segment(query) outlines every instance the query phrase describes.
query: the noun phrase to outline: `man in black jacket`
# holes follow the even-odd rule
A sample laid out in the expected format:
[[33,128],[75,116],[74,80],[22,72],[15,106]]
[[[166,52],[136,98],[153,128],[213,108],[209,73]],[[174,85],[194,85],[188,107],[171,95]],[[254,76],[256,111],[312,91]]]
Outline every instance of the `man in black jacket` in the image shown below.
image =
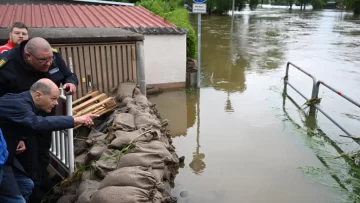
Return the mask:
[[35,133],[35,131],[47,131],[62,130],[72,128],[77,124],[93,125],[93,119],[99,116],[90,114],[74,118],[71,116],[39,116],[40,112],[50,113],[54,107],[58,104],[58,99],[60,95],[58,87],[49,79],[41,79],[34,84],[33,84],[29,91],[17,94],[7,94],[0,98],[0,126],[7,144],[9,155],[4,167],[4,175],[0,187],[0,202],[17,203],[24,203],[30,196],[33,186],[32,182],[21,169],[21,165],[17,165],[15,157],[16,149],[18,143],[22,136]]
[[[29,40],[24,41],[12,49],[0,55],[0,97],[7,93],[18,93],[29,90],[32,84],[42,78],[47,78],[53,81],[58,86],[63,83],[63,89],[68,89],[67,94],[75,94],[78,81],[76,75],[71,72],[58,52],[53,50],[50,45],[45,39],[37,37]],[[41,199],[45,193],[41,192],[39,193],[42,182],[47,181],[48,177],[47,167],[50,160],[49,150],[51,145],[51,131],[42,131],[27,136],[26,145],[26,151],[18,156],[19,160],[35,183],[35,188],[34,195],[39,194],[37,199]],[[43,186],[44,190],[49,189],[47,186]],[[35,198],[33,202],[38,202]],[[43,136],[35,136],[40,134]],[[44,115],[50,115],[45,113]]]

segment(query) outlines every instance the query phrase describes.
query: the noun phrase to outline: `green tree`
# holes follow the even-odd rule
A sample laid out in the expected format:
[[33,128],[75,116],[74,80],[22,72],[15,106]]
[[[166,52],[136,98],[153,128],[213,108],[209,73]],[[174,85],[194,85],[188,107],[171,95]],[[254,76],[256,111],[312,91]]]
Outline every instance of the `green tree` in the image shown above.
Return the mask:
[[250,0],[249,5],[249,6],[251,10],[255,10],[258,5],[259,1],[258,3],[258,0]]
[[311,5],[312,3],[313,10],[320,10],[324,7],[322,6],[326,3],[322,0],[311,0]]
[[360,0],[355,0],[354,3],[354,15],[360,15]]

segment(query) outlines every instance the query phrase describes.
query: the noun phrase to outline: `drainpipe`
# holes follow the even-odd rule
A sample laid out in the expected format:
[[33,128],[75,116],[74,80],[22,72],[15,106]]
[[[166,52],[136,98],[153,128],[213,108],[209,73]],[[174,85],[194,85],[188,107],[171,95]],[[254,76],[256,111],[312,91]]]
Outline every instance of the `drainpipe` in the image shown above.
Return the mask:
[[145,73],[144,54],[144,41],[137,41],[136,44],[136,68],[137,80],[137,84],[138,86],[139,84],[141,93],[146,96],[146,88]]

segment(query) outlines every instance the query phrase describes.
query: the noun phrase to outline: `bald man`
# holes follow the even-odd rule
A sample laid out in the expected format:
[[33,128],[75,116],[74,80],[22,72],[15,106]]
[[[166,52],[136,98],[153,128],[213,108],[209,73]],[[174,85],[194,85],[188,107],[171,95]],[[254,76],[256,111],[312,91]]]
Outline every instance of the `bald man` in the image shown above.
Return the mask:
[[[63,83],[63,89],[68,89],[67,94],[74,94],[76,91],[76,87],[78,84],[78,78],[70,70],[66,65],[60,54],[53,50],[48,42],[44,38],[36,37],[29,40],[24,41],[12,49],[0,55],[0,97],[7,93],[20,93],[29,90],[32,85],[41,78],[47,78],[53,81],[58,86]],[[16,156],[35,183],[36,187],[32,196],[33,202],[38,202],[50,187],[43,180],[48,180],[48,173],[47,168],[50,161],[50,157],[49,150],[51,146],[51,132],[43,131],[36,134],[27,136],[26,145],[26,151]],[[43,134],[43,136],[35,136],[38,134]]]
[[41,79],[31,86],[30,91],[26,91],[18,94],[7,94],[0,98],[0,128],[1,128],[6,142],[9,155],[4,167],[4,174],[2,182],[0,186],[0,202],[14,202],[25,203],[30,196],[34,185],[29,177],[28,178],[20,166],[13,167],[17,164],[14,159],[17,144],[23,135],[36,134],[36,131],[48,131],[63,130],[71,128],[78,124],[93,125],[93,119],[99,116],[91,114],[78,117],[75,118],[71,116],[39,116],[41,112],[51,112],[54,107],[58,104],[58,100],[60,93],[57,85],[48,79]]

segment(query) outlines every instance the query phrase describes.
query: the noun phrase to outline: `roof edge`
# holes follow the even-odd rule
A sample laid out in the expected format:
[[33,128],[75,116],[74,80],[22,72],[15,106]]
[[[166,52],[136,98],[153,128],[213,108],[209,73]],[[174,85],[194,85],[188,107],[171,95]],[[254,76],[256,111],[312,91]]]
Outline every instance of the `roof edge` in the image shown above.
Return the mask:
[[[52,44],[67,43],[78,43],[111,42],[119,42],[140,41],[144,41],[144,36],[141,34],[133,32],[119,28],[49,28],[29,28],[29,37],[41,37],[46,39]],[[0,29],[0,43],[5,44],[8,40],[8,29]]]
[[178,27],[146,27],[148,28],[140,27],[123,27],[123,29],[142,34],[153,35],[182,35],[187,34],[188,31],[186,29]]
[[70,1],[77,2],[92,3],[100,4],[111,5],[129,6],[134,6],[134,4],[133,3],[119,2],[110,1],[102,0],[72,0]]

